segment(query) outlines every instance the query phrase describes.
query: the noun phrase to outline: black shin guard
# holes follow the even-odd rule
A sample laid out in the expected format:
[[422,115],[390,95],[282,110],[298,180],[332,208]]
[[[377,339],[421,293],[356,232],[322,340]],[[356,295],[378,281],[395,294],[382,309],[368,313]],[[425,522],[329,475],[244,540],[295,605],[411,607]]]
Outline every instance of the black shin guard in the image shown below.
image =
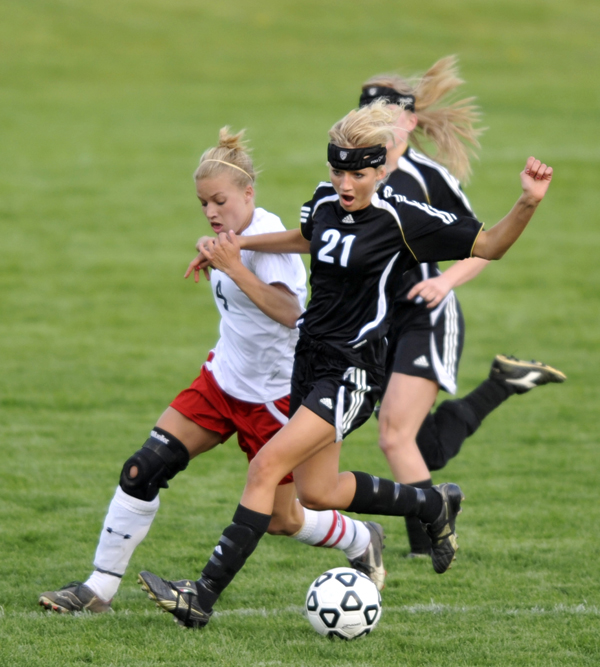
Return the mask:
[[514,387],[505,382],[492,379],[487,379],[472,391],[460,400],[468,404],[474,414],[480,423],[494,410],[516,392]]
[[446,400],[433,412],[427,415],[417,435],[416,441],[425,462],[429,470],[433,471],[443,469],[448,461],[458,454],[464,441],[477,430],[481,422],[471,405],[464,399]]
[[355,495],[347,511],[359,513],[386,515],[416,515],[419,511],[420,507],[425,501],[422,490],[418,490],[413,487],[370,475],[365,472],[352,472],[356,479],[356,490]]
[[[413,555],[430,554],[432,544],[431,539],[427,533],[423,528],[423,524],[419,518],[415,516],[406,516],[405,522],[410,548],[410,553]],[[431,489],[433,480],[429,479],[410,485],[417,488],[424,489]]]
[[433,489],[422,489],[388,480],[360,472],[352,472],[356,479],[356,490],[354,498],[346,510],[357,513],[375,514],[393,516],[416,516],[425,523],[430,523],[437,518],[442,508],[442,502],[440,494]]
[[209,561],[202,572],[202,576],[197,583],[197,587],[200,606],[207,612],[211,611],[214,604],[222,592],[232,580],[245,563],[247,559],[253,552],[267,529],[271,519],[271,515],[259,513],[238,505],[231,524],[224,531]]

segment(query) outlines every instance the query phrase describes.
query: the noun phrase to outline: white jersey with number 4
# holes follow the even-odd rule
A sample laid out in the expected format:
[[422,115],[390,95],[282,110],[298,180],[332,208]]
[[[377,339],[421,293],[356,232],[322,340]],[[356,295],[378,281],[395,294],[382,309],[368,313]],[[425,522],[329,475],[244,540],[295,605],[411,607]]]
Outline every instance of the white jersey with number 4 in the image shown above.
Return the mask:
[[[220,338],[215,348],[214,358],[207,364],[221,388],[227,393],[240,400],[253,403],[266,403],[290,394],[290,384],[295,346],[298,338],[298,329],[291,329],[276,322],[265,314],[251,301],[225,273],[215,269],[211,272],[211,283],[214,297],[221,316]],[[242,264],[266,284],[280,283],[285,285],[297,296],[301,309],[305,308],[306,290],[306,270],[298,254],[275,254],[241,250]],[[278,216],[260,208],[256,208],[250,225],[241,233],[242,237],[286,230]]]

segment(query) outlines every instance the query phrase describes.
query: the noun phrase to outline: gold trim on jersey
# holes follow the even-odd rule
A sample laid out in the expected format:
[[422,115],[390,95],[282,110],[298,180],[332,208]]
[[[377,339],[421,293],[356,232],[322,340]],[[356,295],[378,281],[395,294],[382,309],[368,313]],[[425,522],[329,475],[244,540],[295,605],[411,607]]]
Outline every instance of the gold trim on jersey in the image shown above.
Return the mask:
[[481,225],[480,229],[477,234],[475,238],[471,248],[470,257],[474,257],[473,253],[475,245],[479,236],[484,229],[484,223],[481,223]]

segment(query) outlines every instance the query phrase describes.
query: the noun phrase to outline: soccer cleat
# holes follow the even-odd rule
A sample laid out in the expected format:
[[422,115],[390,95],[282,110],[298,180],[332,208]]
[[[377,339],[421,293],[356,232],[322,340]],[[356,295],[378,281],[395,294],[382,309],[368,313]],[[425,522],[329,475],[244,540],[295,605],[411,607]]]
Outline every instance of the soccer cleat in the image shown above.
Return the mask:
[[514,388],[515,392],[519,394],[525,393],[534,388],[551,382],[560,383],[566,381],[566,375],[557,369],[537,361],[524,361],[508,355],[497,355],[492,364],[489,377],[494,380],[505,382]]
[[191,628],[201,628],[208,624],[212,613],[204,611],[199,604],[195,582],[188,580],[171,581],[163,579],[147,571],[143,571],[138,576],[138,582],[151,600],[155,601],[159,608],[174,615],[176,622],[183,626]]
[[375,584],[380,592],[384,587],[385,578],[387,574],[383,565],[382,554],[384,547],[383,541],[385,536],[382,526],[380,524],[370,521],[364,522],[370,533],[371,540],[367,548],[363,554],[354,559],[348,559],[349,563],[351,567],[367,575]]
[[72,582],[57,591],[50,591],[42,593],[39,598],[38,603],[47,609],[60,613],[67,613],[87,611],[94,613],[99,613],[112,612],[111,604],[102,600],[87,586],[80,582]]
[[457,515],[461,512],[461,501],[465,499],[460,488],[457,484],[445,483],[431,487],[441,495],[443,505],[439,517],[432,523],[426,524],[425,528],[432,542],[432,550],[431,554],[432,562],[435,571],[440,574],[450,568],[452,563],[455,558],[458,547],[455,530],[455,523]]

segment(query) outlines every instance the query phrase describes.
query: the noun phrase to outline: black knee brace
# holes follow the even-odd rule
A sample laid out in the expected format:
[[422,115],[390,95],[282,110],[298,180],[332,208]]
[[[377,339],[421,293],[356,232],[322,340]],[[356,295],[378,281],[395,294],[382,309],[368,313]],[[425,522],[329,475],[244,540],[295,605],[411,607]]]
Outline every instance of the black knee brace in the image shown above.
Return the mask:
[[[157,495],[160,488],[168,488],[167,481],[186,468],[189,462],[189,453],[183,443],[165,430],[156,427],[151,431],[151,436],[137,452],[126,461],[121,472],[120,485],[124,492],[133,497],[146,501],[152,501]],[[133,467],[137,468],[137,474],[132,477],[130,473]]]

